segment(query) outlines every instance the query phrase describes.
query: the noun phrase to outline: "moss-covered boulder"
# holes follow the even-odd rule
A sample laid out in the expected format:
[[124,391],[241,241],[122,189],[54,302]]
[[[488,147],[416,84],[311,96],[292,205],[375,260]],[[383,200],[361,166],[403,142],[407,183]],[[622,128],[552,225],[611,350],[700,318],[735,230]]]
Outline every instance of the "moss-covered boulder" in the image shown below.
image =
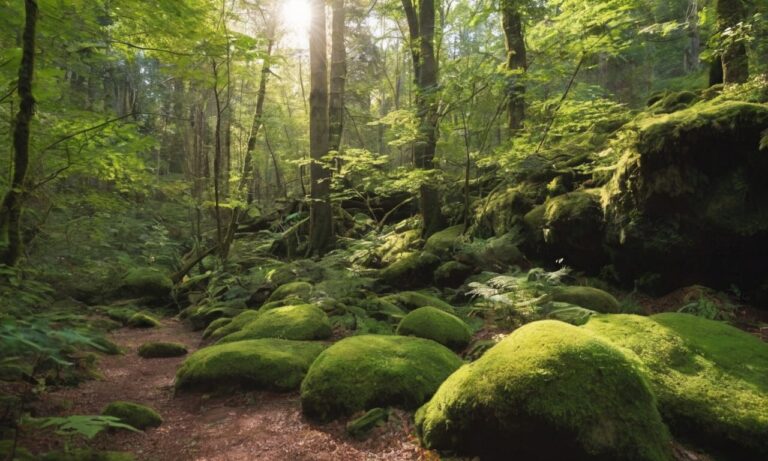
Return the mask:
[[138,350],[138,355],[143,358],[158,358],[177,357],[186,355],[188,351],[186,346],[180,343],[166,342],[150,342],[141,345]]
[[481,270],[501,273],[506,271],[510,266],[519,265],[525,262],[525,258],[518,246],[523,242],[524,237],[521,233],[520,228],[516,228],[517,230],[470,245],[465,245],[456,256],[457,261]]
[[307,416],[321,420],[326,420],[377,407],[396,406],[408,409],[416,408],[430,398],[441,382],[460,366],[462,362],[452,351],[435,342],[420,338],[397,336],[361,335],[346,338],[336,343],[321,354],[313,364],[301,386],[301,396],[302,410]]
[[384,298],[378,297],[371,297],[361,300],[355,300],[356,307],[358,307],[364,310],[365,314],[377,320],[386,321],[397,323],[406,315],[406,312],[394,303]]
[[268,338],[235,342],[211,346],[198,350],[187,358],[177,372],[175,386],[177,390],[186,390],[190,389],[224,391],[235,388],[258,389],[281,391],[289,391],[297,389],[311,364],[326,346],[321,343]]
[[430,236],[425,243],[424,250],[443,258],[448,257],[457,247],[461,243],[461,239],[464,231],[464,225],[457,225],[445,229],[435,233]]
[[535,236],[533,244],[529,246],[538,256],[548,261],[563,259],[566,264],[593,272],[597,271],[608,262],[607,254],[604,248],[604,231],[603,212],[599,193],[595,191],[575,191],[548,199],[541,209],[535,209],[527,219],[531,230]]
[[102,411],[102,415],[115,417],[120,419],[122,423],[127,424],[137,429],[142,430],[152,427],[159,427],[163,421],[162,417],[154,410],[147,406],[131,402],[121,401],[116,401],[111,403]]
[[475,232],[484,237],[489,237],[495,235],[502,235],[517,227],[522,225],[524,216],[534,207],[535,197],[530,197],[530,188],[521,185],[492,195],[486,199],[478,201],[475,211]]
[[379,271],[379,276],[380,280],[390,287],[406,288],[413,288],[422,287],[428,285],[432,280],[434,270],[438,267],[441,261],[439,257],[429,252],[416,252],[412,253],[404,253],[395,261],[385,268]]
[[217,328],[210,333],[208,337],[211,339],[216,340],[233,333],[235,333],[243,329],[248,324],[254,320],[260,315],[260,311],[252,310],[246,310],[234,317],[228,322]]
[[672,460],[670,438],[656,408],[656,402],[647,382],[621,350],[596,335],[562,322],[548,320],[529,324],[515,331],[473,363],[464,366],[445,381],[430,401],[416,413],[416,427],[424,445],[431,448],[481,456],[482,459],[607,460]]
[[133,328],[152,328],[160,326],[161,322],[153,316],[142,312],[140,312],[132,315],[127,321],[127,325]]
[[666,313],[647,317],[631,315],[610,315],[593,317],[583,328],[602,336],[634,354],[638,357],[658,399],[660,411],[673,432],[701,443],[743,452],[735,459],[756,459],[768,457],[768,352],[768,345],[749,334],[723,323],[680,313]]
[[384,243],[377,248],[376,253],[382,264],[389,265],[398,259],[402,253],[413,251],[417,245],[421,242],[421,231],[418,229],[411,229],[399,233],[393,232],[383,237]]
[[[203,335],[203,339],[209,339],[216,331],[232,322],[233,318],[225,317],[220,317],[209,324],[204,331]],[[255,312],[254,310],[249,312]]]
[[434,282],[436,286],[456,288],[460,286],[475,271],[472,267],[458,261],[448,261],[437,268],[434,274]]
[[173,284],[169,276],[157,270],[150,268],[135,268],[128,271],[123,278],[119,293],[126,296],[139,297],[170,298],[173,287]]
[[551,300],[557,302],[566,303],[601,313],[618,313],[620,310],[620,303],[613,295],[597,288],[584,286],[568,286],[555,289],[551,295]]
[[272,293],[268,299],[268,302],[274,302],[283,300],[287,298],[294,298],[306,301],[309,301],[313,288],[311,283],[300,281],[283,284],[280,286]]
[[454,350],[462,350],[468,345],[471,338],[471,333],[467,324],[456,316],[434,307],[426,306],[417,309],[409,313],[399,324],[397,330],[397,335],[413,336],[430,339]]
[[329,338],[333,332],[327,315],[319,308],[313,305],[306,304],[302,305],[280,307],[262,312],[240,330],[223,337],[218,341],[222,343],[238,341],[248,339],[271,338],[279,338],[295,340],[316,340]]
[[434,307],[449,313],[455,313],[455,308],[446,302],[432,295],[415,291],[406,291],[386,296],[383,299],[397,306],[409,311],[422,307],[429,306]]
[[243,311],[242,309],[226,306],[211,305],[209,306],[201,306],[191,311],[187,317],[192,327],[193,331],[197,331],[205,329],[212,321],[225,317],[231,318],[239,314]]
[[116,306],[111,306],[109,307],[103,308],[103,313],[110,319],[117,322],[121,323],[122,325],[126,325],[132,316],[137,313],[136,309],[132,307]]
[[628,283],[655,275],[655,282],[643,288],[661,293],[698,283],[717,288],[726,288],[734,284],[746,292],[764,282],[764,255],[768,253],[768,190],[765,179],[768,175],[768,156],[760,147],[764,131],[768,125],[768,105],[733,101],[727,102],[711,101],[696,104],[671,114],[648,117],[635,122],[636,140],[624,155],[612,180],[606,187],[604,197],[608,241],[613,253],[613,264],[619,276]]

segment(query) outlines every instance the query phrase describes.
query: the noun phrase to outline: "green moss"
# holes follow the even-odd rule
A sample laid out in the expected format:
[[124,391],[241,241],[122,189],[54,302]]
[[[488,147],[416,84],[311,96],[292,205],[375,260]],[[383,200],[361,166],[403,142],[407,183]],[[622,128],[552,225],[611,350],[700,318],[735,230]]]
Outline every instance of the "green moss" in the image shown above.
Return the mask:
[[151,328],[160,326],[161,324],[159,320],[148,314],[139,312],[131,316],[127,321],[127,325],[134,328]]
[[[232,322],[232,318],[226,317],[220,317],[209,324],[204,331],[203,335],[203,339],[207,339],[211,337],[216,331],[225,326],[230,324]],[[244,312],[250,312],[246,311]],[[251,312],[255,311],[250,311]]]
[[635,354],[643,365],[659,401],[659,408],[673,432],[703,443],[735,447],[768,456],[768,382],[768,345],[748,334],[726,324],[686,314],[666,313],[647,317],[628,315],[610,315],[593,317],[584,328],[602,336]]
[[421,233],[419,229],[407,230],[401,233],[390,233],[384,237],[384,242],[376,251],[382,263],[387,265],[397,260],[401,254],[412,250],[421,239]]
[[176,357],[185,355],[188,351],[186,346],[179,343],[157,342],[149,342],[141,345],[138,350],[138,355],[144,358],[155,358]]
[[15,450],[15,455],[12,460],[8,460],[10,453],[13,448],[14,444],[14,440],[0,440],[0,460],[7,461],[35,461],[36,457],[30,453],[27,449],[17,446]]
[[243,388],[282,391],[289,391],[297,389],[314,360],[326,346],[320,343],[268,338],[242,341],[211,346],[198,350],[187,358],[177,372],[175,387],[180,390],[192,389],[221,391],[239,387]]
[[601,313],[618,313],[620,310],[620,304],[616,298],[610,294],[602,290],[596,288],[583,286],[568,286],[555,289],[551,296],[551,301],[566,303],[578,306]]
[[386,296],[383,299],[398,306],[409,311],[422,307],[429,306],[434,307],[449,313],[455,313],[455,308],[449,304],[434,296],[419,292],[413,291],[405,291],[402,292]]
[[127,272],[123,279],[123,285],[120,290],[127,295],[139,297],[149,297],[166,298],[170,296],[173,288],[173,284],[170,278],[166,275],[156,270],[149,268],[136,268]]
[[102,411],[102,415],[115,417],[120,419],[124,423],[141,430],[144,430],[151,427],[159,427],[163,421],[162,417],[154,410],[147,406],[130,402],[122,401],[116,401],[111,403]]
[[461,240],[464,229],[464,225],[456,225],[435,233],[428,238],[423,249],[426,251],[441,257],[447,256],[457,247]]
[[330,323],[326,314],[320,309],[314,305],[304,304],[305,305],[288,306],[277,308],[263,312],[243,327],[240,331],[232,333],[219,339],[219,343],[233,342],[248,339],[271,338],[279,338],[295,340],[311,340],[326,339],[330,337],[332,333]]
[[217,319],[224,317],[232,318],[242,312],[242,309],[224,306],[202,306],[188,314],[187,318],[190,322],[193,330],[198,331],[204,329],[212,322]]
[[471,338],[469,327],[459,318],[442,310],[433,307],[425,306],[417,309],[408,314],[398,325],[397,334],[406,336],[410,335],[433,340],[454,350],[462,350],[468,345]]
[[209,336],[212,339],[218,339],[241,330],[249,323],[254,320],[260,315],[260,311],[250,310],[246,310],[231,319],[231,321],[213,331]]
[[473,363],[464,366],[445,381],[431,400],[416,413],[417,430],[425,446],[496,459],[643,460],[671,460],[670,438],[656,408],[656,402],[647,382],[623,352],[606,341],[577,327],[556,321],[547,320],[529,324],[515,331]]
[[391,287],[399,287],[410,288],[428,285],[432,280],[432,275],[434,271],[440,264],[440,258],[433,254],[428,252],[420,252],[418,253],[404,253],[394,262],[379,272],[379,277],[383,282]]
[[366,314],[377,320],[399,322],[406,314],[406,312],[393,303],[383,298],[376,297],[373,297],[362,300],[356,300],[356,304],[365,311]]
[[434,274],[435,285],[445,287],[445,286],[455,288],[460,286],[474,271],[472,267],[457,261],[449,261],[438,267]]
[[659,96],[651,105],[651,112],[660,114],[673,112],[688,108],[699,99],[698,95],[696,93],[689,91],[682,91],[678,92],[674,92]]
[[129,319],[136,314],[136,310],[131,308],[125,307],[109,307],[104,310],[104,314],[110,319],[119,322],[124,325],[128,323]]
[[336,343],[321,354],[313,364],[301,386],[302,411],[309,417],[326,420],[379,406],[398,406],[408,409],[415,408],[430,398],[441,382],[461,365],[461,360],[450,350],[435,342],[419,338],[396,336],[363,335],[346,338]]
[[104,451],[99,451],[85,448],[87,449],[72,449],[68,451],[58,451],[50,452],[40,457],[38,461],[134,461],[135,459],[131,453],[124,452]]
[[280,301],[290,297],[294,297],[305,301],[309,301],[310,296],[314,287],[310,283],[298,281],[300,282],[293,282],[282,285],[273,292],[268,299],[268,302]]
[[530,189],[527,184],[494,194],[486,200],[479,200],[475,210],[476,230],[483,236],[502,235],[508,232],[520,224],[524,215],[532,209],[534,202],[529,195]]
[[389,417],[389,413],[386,409],[380,408],[375,408],[368,411],[363,415],[347,423],[346,430],[353,438],[360,439],[364,438],[373,428],[386,422]]

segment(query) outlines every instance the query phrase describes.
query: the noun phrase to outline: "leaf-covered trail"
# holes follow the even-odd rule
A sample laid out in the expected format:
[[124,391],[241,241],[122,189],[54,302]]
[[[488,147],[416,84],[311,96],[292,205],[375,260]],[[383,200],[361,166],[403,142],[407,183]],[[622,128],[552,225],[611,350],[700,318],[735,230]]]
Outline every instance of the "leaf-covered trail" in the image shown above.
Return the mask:
[[[145,342],[154,341],[180,342],[188,346],[191,353],[200,346],[200,335],[177,320],[166,320],[159,329],[120,329],[110,337],[125,350],[123,355],[101,357],[98,368],[104,379],[86,382],[77,387],[56,391],[45,397],[44,410],[48,414],[98,414],[112,400],[125,400],[145,404],[154,408],[165,418],[162,425],[145,433],[113,432],[97,436],[95,443],[98,448],[133,452],[140,461],[203,460],[220,461],[287,460],[405,460],[438,459],[433,455],[419,448],[409,433],[408,416],[394,411],[388,425],[375,430],[366,441],[355,441],[345,434],[343,421],[321,426],[310,423],[301,416],[299,393],[279,394],[257,391],[229,397],[218,397],[201,394],[173,394],[173,381],[176,369],[184,358],[143,359],[137,356],[137,348]],[[31,446],[45,444],[41,439],[26,445]]]

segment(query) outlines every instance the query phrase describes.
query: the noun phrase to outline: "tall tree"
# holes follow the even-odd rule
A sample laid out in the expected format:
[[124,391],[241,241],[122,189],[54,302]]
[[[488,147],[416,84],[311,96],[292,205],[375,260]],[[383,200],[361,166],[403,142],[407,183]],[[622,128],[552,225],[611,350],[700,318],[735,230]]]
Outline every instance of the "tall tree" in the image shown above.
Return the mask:
[[520,8],[520,0],[501,0],[502,25],[504,32],[507,57],[506,68],[511,73],[509,77],[506,90],[508,118],[508,126],[512,134],[522,128],[525,116],[525,102],[524,98],[525,86],[522,82],[521,74],[527,69],[527,63],[526,50],[523,31],[523,25]]
[[[425,170],[434,170],[434,160],[438,131],[438,116],[436,108],[436,101],[438,86],[438,62],[435,55],[434,37],[435,33],[435,0],[421,0],[417,10],[413,0],[402,0],[409,29],[409,44],[413,61],[414,75],[418,94],[416,99],[417,111],[420,122],[420,132],[421,138],[414,147],[414,160],[416,167]],[[420,209],[423,221],[423,236],[429,236],[445,226],[445,219],[442,215],[438,190],[432,185],[425,183],[420,186]]]
[[23,246],[21,227],[21,219],[23,199],[27,185],[27,173],[29,162],[30,124],[33,116],[35,102],[32,90],[34,71],[36,32],[38,6],[36,0],[25,0],[25,24],[22,39],[22,57],[18,77],[18,92],[20,99],[19,110],[16,117],[13,134],[13,149],[14,153],[12,181],[0,208],[0,262],[9,265],[15,265],[21,257]]
[[330,171],[327,167],[324,158],[329,153],[329,110],[328,77],[325,4],[325,0],[311,0],[312,14],[309,33],[310,49],[310,96],[309,100],[310,110],[310,156],[311,160],[310,175],[311,180],[310,191],[310,228],[309,251],[313,254],[321,254],[331,245],[333,236],[330,197]]
[[[723,77],[723,83],[742,83],[746,82],[749,76],[749,69],[747,52],[745,43],[741,40],[734,40],[729,38],[720,58],[722,63]],[[717,0],[716,12],[718,28],[721,34],[728,29],[733,29],[746,18],[746,9],[743,0]]]
[[340,148],[344,122],[344,95],[347,71],[346,66],[345,31],[345,9],[344,0],[333,0],[332,4],[333,16],[332,14],[331,49],[330,88],[329,113],[329,150],[338,152]]

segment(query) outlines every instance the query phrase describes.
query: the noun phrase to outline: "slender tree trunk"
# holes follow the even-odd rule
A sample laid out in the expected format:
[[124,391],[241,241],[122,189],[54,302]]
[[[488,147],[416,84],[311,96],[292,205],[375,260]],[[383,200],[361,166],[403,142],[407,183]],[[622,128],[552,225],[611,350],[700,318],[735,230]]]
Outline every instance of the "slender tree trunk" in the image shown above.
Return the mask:
[[504,32],[507,56],[506,66],[508,71],[516,73],[509,76],[506,92],[507,92],[508,128],[513,135],[523,127],[525,115],[525,86],[522,82],[522,74],[527,68],[527,60],[521,15],[516,2],[512,0],[502,0],[502,24]]
[[[723,73],[723,81],[726,84],[737,83],[743,83],[747,81],[749,76],[749,67],[746,47],[743,41],[738,41],[728,45],[723,52],[721,57]],[[741,22],[745,20],[746,10],[742,0],[718,0],[716,10],[718,29],[722,32],[729,28],[734,28]]]
[[[332,18],[330,84],[329,117],[329,150],[340,153],[341,144],[344,122],[344,94],[347,70],[346,66],[345,33],[345,11],[344,0],[333,0],[332,4],[333,14]],[[341,166],[341,160],[337,156],[335,164],[338,170]]]
[[[434,157],[436,149],[438,122],[436,107],[438,70],[438,63],[435,57],[434,39],[435,27],[435,0],[422,0],[417,13],[411,0],[402,0],[409,28],[415,80],[417,88],[416,106],[420,124],[421,139],[414,147],[414,163],[417,168],[425,170],[434,170]],[[441,212],[439,193],[435,187],[426,183],[421,186],[419,203],[423,222],[423,235],[427,237],[445,227],[445,220]]]
[[327,58],[325,0],[311,0],[312,16],[310,27],[310,68],[311,72],[309,105],[310,109],[310,155],[312,163],[310,169],[310,196],[311,200],[310,213],[310,227],[309,250],[310,254],[323,254],[332,242],[332,220],[330,200],[330,171],[325,165],[323,158],[329,152],[329,122],[328,69]]
[[222,115],[223,111],[218,86],[218,65],[214,59],[212,59],[212,67],[214,79],[214,98],[216,111],[214,135],[213,183],[214,185],[214,206],[217,234],[217,244],[220,249],[220,254],[223,260],[224,256],[222,249],[224,242],[223,226],[220,207],[221,191],[220,183],[221,179],[222,147]]
[[20,103],[13,134],[14,160],[14,169],[11,183],[0,207],[0,262],[12,266],[17,264],[22,254],[23,244],[21,229],[22,202],[27,184],[26,178],[29,162],[30,125],[33,115],[35,102],[32,90],[34,71],[36,28],[38,8],[36,0],[25,0],[25,23],[22,42],[22,58],[19,70],[18,89]]

